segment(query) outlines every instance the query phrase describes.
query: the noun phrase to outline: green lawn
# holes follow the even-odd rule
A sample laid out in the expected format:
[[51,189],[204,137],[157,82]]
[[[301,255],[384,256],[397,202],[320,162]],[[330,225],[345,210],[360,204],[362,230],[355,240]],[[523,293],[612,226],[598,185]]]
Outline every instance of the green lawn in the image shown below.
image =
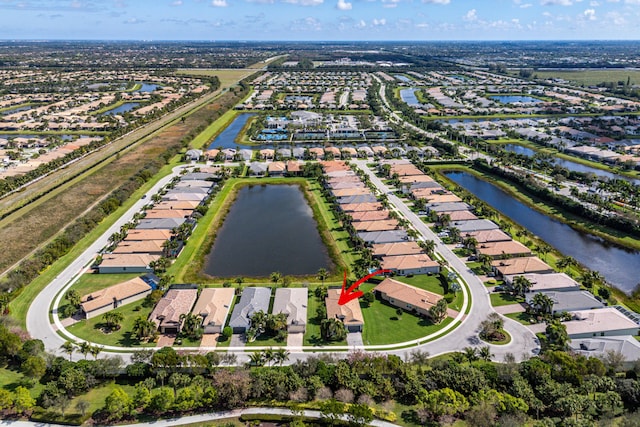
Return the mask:
[[491,304],[495,307],[520,303],[525,302],[524,298],[520,297],[516,297],[512,295],[504,293],[491,293],[490,296]]
[[[370,306],[361,303],[364,320],[363,339],[365,345],[391,344],[414,340],[432,334],[453,321],[453,318],[447,318],[439,325],[435,325],[428,320],[404,311],[401,316],[396,313],[397,308],[376,299]],[[366,292],[370,291],[374,286],[373,284],[364,284],[360,288]]]
[[439,274],[435,275],[415,275],[412,277],[404,277],[398,276],[394,277],[394,280],[414,286],[418,288],[422,289],[441,295],[445,295],[445,290],[441,280]]
[[532,318],[529,314],[522,312],[518,313],[514,313],[506,314],[505,316],[518,322],[524,325],[529,325],[531,324],[530,319],[533,319]]
[[[130,335],[135,319],[140,316],[147,318],[151,312],[152,308],[142,306],[143,299],[130,304],[116,308],[114,311],[124,314],[124,319],[119,330],[106,334],[99,329],[103,323],[102,316],[81,321],[66,328],[69,332],[79,338],[98,344],[127,347],[138,346],[153,347],[155,343],[140,343]],[[139,311],[133,311],[137,307],[141,307]]]
[[321,339],[320,328],[320,323],[322,319],[318,319],[316,316],[316,311],[320,303],[324,305],[324,301],[320,302],[311,291],[310,293],[308,301],[307,315],[308,319],[303,345],[308,346],[316,346],[323,345],[334,346],[347,345],[346,340],[328,343]]
[[246,347],[266,346],[267,347],[279,347],[286,346],[287,342],[286,340],[279,342],[275,338],[262,335],[257,337],[255,341],[246,343]]
[[32,385],[28,383],[28,381],[23,375],[23,374],[16,370],[4,368],[0,368],[0,388],[10,391],[14,391],[18,386],[23,386],[28,388],[32,397],[36,399],[44,388],[44,385],[40,383],[36,383]]

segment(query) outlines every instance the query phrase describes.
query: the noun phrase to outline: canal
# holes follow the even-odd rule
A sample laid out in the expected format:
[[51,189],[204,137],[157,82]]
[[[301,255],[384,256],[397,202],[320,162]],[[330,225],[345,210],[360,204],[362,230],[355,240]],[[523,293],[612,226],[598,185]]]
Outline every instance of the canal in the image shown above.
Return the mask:
[[514,221],[545,241],[566,256],[572,256],[579,262],[590,269],[600,272],[608,282],[626,293],[631,293],[640,281],[640,253],[613,245],[596,236],[578,231],[563,223],[553,219],[523,204],[504,191],[490,183],[465,172],[447,172],[447,177]]
[[[636,185],[640,185],[640,180],[628,177],[603,170],[579,163],[555,157],[553,157],[552,160],[553,164],[557,165],[571,171],[583,173],[592,173],[598,177],[610,179],[619,179],[628,181]],[[530,148],[516,144],[506,144],[504,147],[505,150],[529,157],[533,157],[535,155],[536,151]]]
[[204,273],[216,277],[246,276],[251,277],[267,277],[273,272],[278,271],[285,275],[315,275],[319,268],[331,269],[332,263],[327,250],[321,238],[312,211],[298,185],[256,185],[243,187],[238,193],[217,236],[211,251],[206,258]]

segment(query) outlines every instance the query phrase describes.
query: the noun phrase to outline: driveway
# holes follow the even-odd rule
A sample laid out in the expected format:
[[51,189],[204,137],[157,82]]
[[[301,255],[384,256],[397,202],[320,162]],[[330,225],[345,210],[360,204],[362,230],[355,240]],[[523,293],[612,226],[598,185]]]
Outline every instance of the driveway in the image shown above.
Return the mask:
[[494,306],[494,310],[498,313],[504,315],[508,314],[525,312],[526,310],[525,306],[522,304],[511,304],[507,305],[495,307]]
[[347,334],[347,338],[346,338],[348,346],[351,347],[355,347],[359,348],[364,346],[363,342],[362,333],[360,332],[351,332]]
[[244,347],[246,343],[244,334],[233,334],[231,337],[229,346],[232,347]]
[[302,348],[304,335],[303,333],[289,333],[287,337],[287,347],[289,348],[298,349]]

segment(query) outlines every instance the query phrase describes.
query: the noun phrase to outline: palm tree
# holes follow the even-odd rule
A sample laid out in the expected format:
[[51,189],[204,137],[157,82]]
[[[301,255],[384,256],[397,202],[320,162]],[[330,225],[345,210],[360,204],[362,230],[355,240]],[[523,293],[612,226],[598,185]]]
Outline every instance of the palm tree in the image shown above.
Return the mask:
[[154,322],[147,320],[144,316],[140,316],[134,320],[134,324],[132,328],[132,333],[137,339],[141,341],[152,336],[156,329],[156,326]]
[[267,365],[273,361],[274,361],[274,352],[272,348],[268,348],[262,352],[262,357],[266,365]]
[[556,264],[557,267],[563,270],[567,270],[571,268],[572,267],[576,267],[578,266],[578,262],[574,258],[570,256],[566,256],[557,261]]
[[263,357],[263,353],[258,351],[259,352],[255,352],[250,355],[250,360],[249,364],[253,366],[263,366],[265,362]]
[[98,355],[101,353],[103,347],[95,345],[93,346],[91,346],[90,352],[91,354],[94,358],[94,360],[97,360]]
[[120,312],[115,311],[111,311],[103,314],[103,319],[109,329],[116,330],[120,328],[120,324],[124,319],[124,315]]
[[290,352],[283,348],[280,348],[274,351],[274,363],[276,363],[281,366],[285,362],[289,360],[289,358]]
[[532,283],[524,276],[519,276],[514,277],[511,287],[512,293],[516,296],[522,296],[530,290]]
[[543,243],[543,244],[538,245],[536,248],[537,252],[542,256],[543,260],[547,261],[546,260],[546,254],[550,252],[551,251],[551,247]]
[[490,255],[486,254],[480,254],[478,258],[478,260],[481,264],[482,266],[485,271],[489,271],[491,270],[493,258]]
[[465,358],[470,362],[472,362],[478,360],[478,353],[476,348],[472,347],[466,347],[463,349]]
[[72,355],[76,348],[75,347],[73,343],[69,341],[65,341],[60,347],[63,352],[68,354],[69,355],[69,359],[71,362]]
[[237,286],[240,286],[244,283],[244,279],[242,277],[238,277],[235,279],[235,283],[239,285]]
[[532,300],[533,307],[536,311],[541,314],[551,314],[553,307],[554,303],[552,299],[548,295],[541,293],[536,293]]
[[327,279],[328,275],[328,271],[324,268],[320,268],[317,272],[317,277],[322,283],[324,286],[324,281]]
[[484,346],[479,349],[478,355],[482,360],[486,361],[490,361],[493,356],[489,347],[488,346]]
[[475,251],[478,244],[478,242],[476,238],[472,236],[468,236],[470,237],[465,238],[463,242],[464,245],[468,250]]
[[84,341],[79,344],[78,350],[84,357],[86,361],[87,356],[90,352],[91,350],[91,346],[88,342]]
[[548,344],[552,349],[565,350],[568,342],[569,342],[569,337],[566,330],[566,326],[556,319],[554,319],[548,323],[545,332],[547,339]]
[[279,283],[282,278],[282,274],[280,272],[276,271],[270,274],[270,281],[277,285],[278,281]]
[[432,240],[426,240],[424,241],[420,241],[419,244],[422,249],[430,256],[433,256],[435,248],[435,242]]

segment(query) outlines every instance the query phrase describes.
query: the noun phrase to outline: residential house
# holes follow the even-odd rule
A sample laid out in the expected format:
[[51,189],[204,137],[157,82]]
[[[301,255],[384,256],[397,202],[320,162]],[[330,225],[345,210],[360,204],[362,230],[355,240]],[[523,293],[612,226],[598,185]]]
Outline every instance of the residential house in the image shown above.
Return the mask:
[[102,261],[98,267],[98,272],[101,274],[126,273],[149,273],[153,272],[153,268],[151,268],[149,264],[161,257],[157,255],[128,253],[120,253],[116,254],[104,254],[102,257]]
[[148,240],[140,241],[122,240],[111,253],[116,254],[125,254],[132,253],[156,255],[160,256],[164,254],[164,249],[163,245],[167,240]]
[[573,291],[538,291],[528,292],[525,296],[527,303],[532,307],[535,296],[540,293],[546,295],[553,301],[552,314],[594,309],[603,308],[604,304],[596,299],[590,292],[586,291],[575,290]]
[[204,334],[214,334],[221,333],[223,329],[232,304],[235,297],[235,288],[204,288],[201,293],[192,311],[193,314],[201,316],[203,320],[202,324],[204,329]]
[[178,227],[187,221],[187,219],[183,217],[178,218],[170,218],[146,219],[141,219],[135,229],[145,230],[146,229],[167,229],[171,230]]
[[430,317],[429,309],[435,305],[443,298],[442,296],[410,285],[405,284],[390,278],[386,278],[372,290],[382,299],[394,306],[410,312],[413,312],[422,316]]
[[493,222],[489,220],[483,219],[477,219],[479,220],[461,221],[453,221],[450,223],[450,227],[454,227],[459,229],[460,233],[469,233],[484,230],[488,230],[499,229],[498,225]]
[[237,302],[231,315],[229,325],[233,330],[234,333],[244,333],[251,327],[251,317],[255,312],[262,311],[268,313],[271,295],[271,289],[264,287],[248,287],[243,290],[239,303]]
[[329,289],[325,300],[327,315],[327,319],[336,318],[342,321],[347,329],[348,332],[362,332],[364,323],[364,319],[358,299],[354,299],[343,305],[338,305],[339,298],[341,293],[341,289]]
[[138,277],[82,296],[81,301],[81,311],[86,319],[93,318],[119,307],[136,301],[145,297],[152,291],[152,287],[141,278]]
[[272,312],[273,314],[284,313],[287,315],[287,329],[289,333],[304,333],[306,330],[307,316],[308,288],[279,288],[276,289]]
[[554,270],[547,264],[538,258],[536,257],[520,257],[503,260],[496,260],[492,262],[493,269],[501,278],[509,275],[521,275],[531,273],[552,273]]
[[357,234],[363,241],[372,245],[374,244],[389,243],[406,241],[410,240],[405,230],[387,230],[389,231],[361,232]]
[[286,166],[285,162],[278,161],[274,161],[274,162],[269,163],[267,168],[269,176],[282,176],[285,174],[286,170]]
[[373,253],[373,257],[380,258],[389,256],[412,255],[421,254],[424,252],[417,242],[411,241],[409,242],[399,242],[380,244],[376,244],[372,245]]
[[585,357],[589,358],[593,357],[602,359],[609,353],[621,354],[624,359],[623,367],[627,369],[631,368],[636,361],[640,360],[640,342],[630,335],[618,336],[587,338],[575,338],[570,341],[569,347],[572,352]]
[[198,292],[197,285],[191,288],[170,288],[158,303],[150,315],[149,320],[155,323],[162,334],[177,334],[180,332],[182,325],[181,315],[189,313],[197,299]]
[[619,336],[630,335],[635,336],[640,334],[640,325],[623,314],[614,307],[608,307],[600,309],[577,311],[572,313],[575,320],[563,323],[566,327],[567,333],[571,339],[610,336]]
[[531,252],[529,248],[519,242],[511,240],[507,241],[490,242],[480,243],[476,247],[476,251],[481,254],[490,256],[495,259],[506,257],[530,256]]
[[[525,277],[531,284],[529,291],[575,291],[580,289],[580,284],[565,273],[557,273],[539,274],[532,273],[528,274],[519,274]],[[507,286],[511,286],[516,275],[508,275],[504,277],[504,281]]]
[[382,268],[390,270],[394,273],[402,276],[418,274],[437,274],[440,270],[440,265],[425,254],[408,254],[410,255],[386,256],[384,257],[381,263]]

